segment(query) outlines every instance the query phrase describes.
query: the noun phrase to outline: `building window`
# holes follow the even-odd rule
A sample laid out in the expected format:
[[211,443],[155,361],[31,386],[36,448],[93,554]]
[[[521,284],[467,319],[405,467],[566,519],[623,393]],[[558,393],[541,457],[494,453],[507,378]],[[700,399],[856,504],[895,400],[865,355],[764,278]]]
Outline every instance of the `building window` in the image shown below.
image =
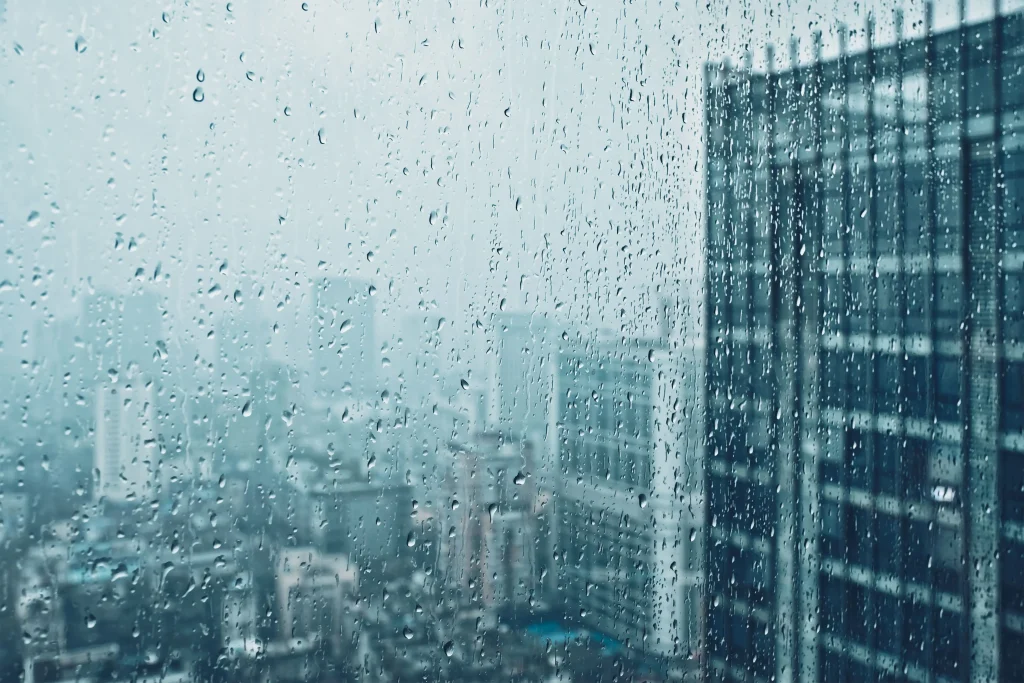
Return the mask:
[[939,357],[936,362],[936,419],[957,422],[960,418],[960,364],[956,358]]

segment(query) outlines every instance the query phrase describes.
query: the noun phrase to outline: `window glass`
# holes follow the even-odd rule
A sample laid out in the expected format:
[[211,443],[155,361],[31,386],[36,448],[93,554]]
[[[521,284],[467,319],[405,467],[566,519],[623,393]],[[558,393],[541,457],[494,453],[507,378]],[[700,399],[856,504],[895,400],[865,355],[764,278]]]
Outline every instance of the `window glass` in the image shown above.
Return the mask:
[[41,683],[621,682],[767,683],[1024,681],[1024,94],[1024,6],[1019,2],[719,2],[308,0],[0,3],[0,682]]

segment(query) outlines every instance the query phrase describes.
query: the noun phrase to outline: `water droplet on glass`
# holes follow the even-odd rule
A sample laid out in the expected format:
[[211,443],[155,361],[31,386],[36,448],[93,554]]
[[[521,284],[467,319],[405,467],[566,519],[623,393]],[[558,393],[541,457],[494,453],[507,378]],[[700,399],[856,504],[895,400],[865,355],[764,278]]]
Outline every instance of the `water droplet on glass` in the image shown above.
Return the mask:
[[443,649],[446,656],[451,657],[453,656],[454,648],[454,643],[450,640],[443,643]]
[[403,629],[403,636],[408,640],[412,640],[414,634],[412,630],[406,625]]
[[308,3],[304,2],[301,4],[301,8],[303,11],[307,11],[309,10],[309,6]]
[[460,384],[463,390],[468,390],[469,388],[469,384],[467,380],[465,379],[460,379]]
[[639,497],[639,504],[642,509],[646,508],[648,504],[648,500],[646,495],[644,494],[640,494]]
[[40,215],[38,211],[31,211],[27,218],[27,222],[29,227],[35,227],[39,224],[40,220]]
[[488,505],[488,509],[489,521],[493,522],[495,514],[497,513],[498,507],[496,504],[492,503]]
[[95,627],[97,623],[96,617],[90,613],[86,616],[85,623],[87,628],[91,629]]
[[411,548],[416,545],[416,538],[414,532],[409,532],[406,541],[406,545]]
[[516,485],[520,486],[525,483],[526,477],[522,472],[518,472],[515,476],[513,480]]
[[241,411],[243,416],[247,417],[251,416],[252,412],[252,408],[251,401],[247,401],[243,406]]
[[87,50],[87,46],[86,41],[83,37],[79,36],[74,43],[74,48],[77,53],[82,54]]
[[429,215],[428,220],[430,225],[435,225],[438,219],[438,213],[436,210],[432,210]]
[[325,128],[320,128],[317,133],[318,140],[320,144],[326,144],[326,133]]
[[194,101],[198,103],[203,102],[205,98],[205,95],[202,87],[196,87],[192,95]]
[[200,83],[205,81],[205,74],[203,70],[199,69],[196,74],[196,78],[199,83],[200,81]]

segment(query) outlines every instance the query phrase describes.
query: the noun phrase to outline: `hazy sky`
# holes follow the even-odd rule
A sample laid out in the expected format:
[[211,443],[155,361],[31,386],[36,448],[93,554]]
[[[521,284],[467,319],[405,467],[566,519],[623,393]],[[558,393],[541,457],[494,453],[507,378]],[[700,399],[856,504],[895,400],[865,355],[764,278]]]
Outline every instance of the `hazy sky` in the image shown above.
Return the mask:
[[[170,325],[182,335],[200,337],[198,322],[227,310],[239,276],[249,275],[265,286],[260,311],[287,333],[306,315],[310,278],[350,273],[373,281],[385,330],[410,310],[446,316],[457,332],[499,308],[547,310],[586,326],[651,325],[644,298],[654,283],[679,280],[694,291],[699,286],[702,215],[702,66],[707,60],[738,59],[749,46],[760,56],[767,41],[783,44],[821,29],[832,46],[838,20],[858,29],[869,11],[876,12],[881,41],[891,40],[893,3],[837,0],[799,4],[569,0],[524,2],[344,0],[128,3],[111,0],[9,0],[0,27],[0,229],[6,253],[0,269],[0,357],[24,357],[21,340],[33,317],[73,312],[76,294],[95,286],[122,291],[148,285],[168,297]],[[920,32],[921,2],[905,4],[907,31]],[[955,0],[936,3],[940,27],[953,25]],[[992,13],[987,2],[968,2],[971,20]]]

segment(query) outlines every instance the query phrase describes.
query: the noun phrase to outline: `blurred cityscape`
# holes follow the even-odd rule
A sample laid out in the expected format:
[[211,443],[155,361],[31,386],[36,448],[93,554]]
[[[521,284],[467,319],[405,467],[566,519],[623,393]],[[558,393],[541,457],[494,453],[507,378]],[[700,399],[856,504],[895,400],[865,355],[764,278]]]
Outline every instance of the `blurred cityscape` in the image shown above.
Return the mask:
[[259,301],[259,285],[248,280],[230,295],[238,301],[211,330],[216,350],[211,360],[164,330],[161,298],[146,288],[127,296],[98,291],[83,296],[80,316],[39,322],[28,373],[13,377],[17,407],[2,448],[2,632],[21,633],[0,647],[3,679],[26,681],[485,681],[612,680],[626,676],[657,680],[696,670],[698,626],[701,411],[691,402],[700,392],[701,351],[671,331],[671,306],[664,304],[665,338],[629,340],[572,335],[541,315],[499,313],[493,317],[494,365],[490,382],[460,377],[440,341],[444,319],[409,316],[393,353],[401,391],[382,390],[372,283],[339,276],[313,284],[306,342],[313,371],[304,373],[270,356],[270,326],[245,301]]
[[313,281],[289,360],[270,352],[277,327],[262,316],[259,280],[225,274],[214,292],[231,304],[185,332],[167,324],[167,303],[155,288],[80,292],[75,317],[41,317],[27,334],[19,366],[5,369],[0,454],[0,635],[0,679],[27,683],[92,682],[578,681],[909,682],[1024,680],[1024,149],[1020,139],[1024,17],[1013,14],[920,38],[802,62],[768,53],[767,68],[710,64],[705,77],[707,279],[701,307],[672,284],[651,285],[659,333],[643,338],[587,329],[538,312],[494,312],[485,323],[489,366],[470,373],[442,318],[411,312],[384,335],[374,282],[341,276]]

